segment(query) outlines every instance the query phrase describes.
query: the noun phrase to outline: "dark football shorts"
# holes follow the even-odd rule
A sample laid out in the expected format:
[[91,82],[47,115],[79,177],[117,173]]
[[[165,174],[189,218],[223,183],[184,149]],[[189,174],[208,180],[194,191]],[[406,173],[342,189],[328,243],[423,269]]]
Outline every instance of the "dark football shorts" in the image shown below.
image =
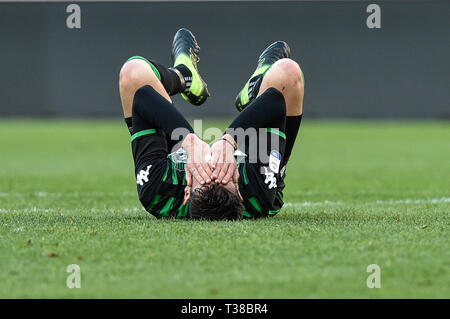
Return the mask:
[[274,128],[263,128],[259,130],[258,134],[248,137],[245,146],[245,152],[247,156],[245,162],[240,165],[239,170],[240,174],[239,189],[244,199],[244,204],[246,208],[244,216],[248,218],[257,218],[267,216],[276,215],[284,204],[282,192],[285,186],[284,180],[286,173],[286,169],[287,159],[284,158],[286,151],[285,119],[277,124]]

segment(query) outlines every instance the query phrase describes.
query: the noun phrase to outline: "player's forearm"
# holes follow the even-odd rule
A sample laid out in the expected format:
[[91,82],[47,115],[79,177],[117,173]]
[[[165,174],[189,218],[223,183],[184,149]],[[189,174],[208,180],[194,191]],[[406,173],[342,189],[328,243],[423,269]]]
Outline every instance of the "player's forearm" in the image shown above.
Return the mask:
[[210,160],[211,154],[211,150],[209,145],[203,141],[196,135],[193,133],[189,133],[184,139],[181,145],[183,149],[187,152],[188,156],[188,160],[187,164],[185,168],[186,172],[186,177],[187,185],[190,186],[192,185],[192,177],[196,179],[200,184],[211,183],[211,178],[212,172],[210,167],[208,163]]
[[181,145],[184,150],[188,151],[193,148],[192,147],[197,139],[200,139],[193,133],[189,133],[189,134],[185,136]]
[[182,142],[181,146],[187,153],[189,158],[192,160],[196,159],[201,161],[205,159],[200,158],[198,158],[200,154],[201,154],[203,150],[204,144],[208,145],[203,141],[194,133],[188,133],[184,138]]

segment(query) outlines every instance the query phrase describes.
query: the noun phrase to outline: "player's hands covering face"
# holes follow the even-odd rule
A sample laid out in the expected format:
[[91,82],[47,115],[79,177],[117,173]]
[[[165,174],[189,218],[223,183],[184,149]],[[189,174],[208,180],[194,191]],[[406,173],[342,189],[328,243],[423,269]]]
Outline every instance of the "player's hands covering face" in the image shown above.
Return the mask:
[[191,133],[186,136],[182,143],[182,147],[188,154],[188,161],[186,167],[186,180],[188,186],[192,186],[193,178],[198,182],[203,185],[211,182],[212,170],[209,165],[208,161],[209,162],[211,158],[211,149],[209,145],[205,142],[200,139],[197,135]]
[[[219,183],[227,184],[231,179],[236,183],[239,177],[239,174],[236,161],[234,155],[234,149],[231,144],[224,140],[220,140],[211,146],[212,158],[210,162],[210,166],[213,171],[212,175],[212,179],[214,179]],[[232,140],[231,136],[227,137]]]

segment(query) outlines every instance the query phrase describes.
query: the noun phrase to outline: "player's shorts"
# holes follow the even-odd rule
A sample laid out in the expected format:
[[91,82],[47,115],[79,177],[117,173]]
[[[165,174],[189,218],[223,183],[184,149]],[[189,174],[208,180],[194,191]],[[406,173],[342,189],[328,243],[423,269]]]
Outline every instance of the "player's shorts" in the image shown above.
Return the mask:
[[[239,189],[243,197],[246,210],[244,213],[244,217],[255,218],[277,215],[283,205],[283,190],[285,186],[284,180],[286,173],[287,158],[285,158],[285,154],[290,154],[291,150],[287,149],[285,129],[286,127],[286,116],[273,120],[271,124],[272,128],[262,128],[258,129],[256,134],[251,135],[245,134],[246,138],[245,145],[246,161],[239,168],[240,176],[239,185]],[[277,92],[273,92],[274,97],[275,101]],[[271,91],[263,94],[271,95]]]

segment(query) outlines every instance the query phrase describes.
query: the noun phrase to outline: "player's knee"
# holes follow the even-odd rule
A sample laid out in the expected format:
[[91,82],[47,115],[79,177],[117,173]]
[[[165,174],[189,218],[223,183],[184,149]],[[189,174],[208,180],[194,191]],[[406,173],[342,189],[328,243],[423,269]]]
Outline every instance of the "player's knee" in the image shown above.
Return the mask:
[[121,69],[119,74],[119,78],[120,86],[126,88],[133,88],[140,87],[144,79],[148,79],[148,77],[152,75],[156,77],[153,72],[148,72],[149,65],[145,61],[138,59],[133,59],[126,62]]
[[284,58],[279,60],[274,64],[272,68],[278,72],[283,78],[283,82],[287,84],[288,86],[298,88],[303,90],[303,81],[302,72],[300,67],[298,63],[293,60],[288,58]]

